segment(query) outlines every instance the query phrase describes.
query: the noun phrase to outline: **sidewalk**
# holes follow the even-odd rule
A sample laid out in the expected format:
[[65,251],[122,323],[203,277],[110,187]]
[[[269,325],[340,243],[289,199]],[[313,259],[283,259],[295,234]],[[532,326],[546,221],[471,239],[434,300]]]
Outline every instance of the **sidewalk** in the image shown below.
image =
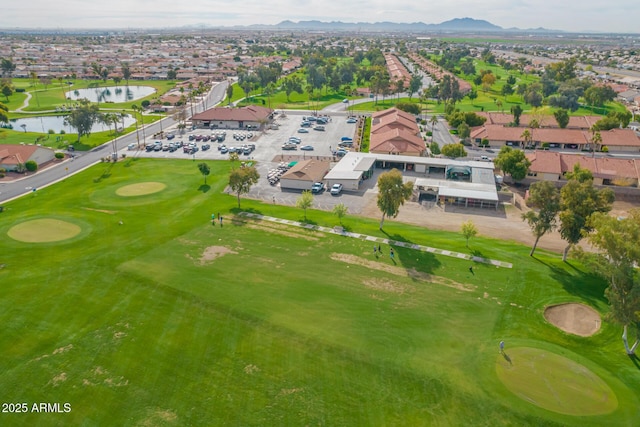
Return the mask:
[[510,263],[470,255],[457,252],[404,242],[344,231],[341,227],[331,228],[302,223],[295,221],[288,220],[246,212],[242,212],[238,215],[242,216],[294,226],[316,231],[340,235],[347,237],[355,238],[372,242],[381,243],[408,248],[412,249],[465,260],[492,265],[504,268],[513,268],[512,264]]

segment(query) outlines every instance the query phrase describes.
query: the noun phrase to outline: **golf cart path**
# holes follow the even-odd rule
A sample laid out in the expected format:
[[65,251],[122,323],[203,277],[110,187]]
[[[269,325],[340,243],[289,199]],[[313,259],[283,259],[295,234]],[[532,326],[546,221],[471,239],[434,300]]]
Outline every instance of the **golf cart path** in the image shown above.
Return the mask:
[[493,265],[504,268],[512,268],[512,264],[510,263],[490,259],[442,249],[383,238],[345,231],[340,227],[330,228],[309,224],[268,216],[246,212],[240,212],[239,215],[247,217],[279,223],[327,233],[336,234],[344,236],[363,240],[408,248],[455,258],[469,260],[475,262]]

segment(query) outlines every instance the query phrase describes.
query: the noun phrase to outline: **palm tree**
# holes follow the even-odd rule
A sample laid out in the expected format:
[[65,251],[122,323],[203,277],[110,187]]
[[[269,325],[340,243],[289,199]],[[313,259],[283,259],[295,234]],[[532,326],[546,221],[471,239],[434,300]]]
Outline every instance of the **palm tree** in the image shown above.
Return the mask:
[[[111,127],[112,123],[116,128],[119,119],[117,115],[113,113],[104,113],[99,116],[99,120],[104,124],[108,126],[110,133],[111,131]],[[117,153],[116,137],[115,132],[111,141],[112,145],[112,153]],[[115,160],[118,158],[116,157],[113,159]]]
[[[135,112],[140,114],[141,123],[143,136],[143,144],[146,139],[144,124],[142,111],[144,110],[136,104],[135,104],[131,106],[133,107],[132,108]],[[136,123],[137,121],[137,116],[136,118]]]
[[593,144],[592,149],[592,157],[596,156],[595,155],[595,151],[597,148],[598,144],[602,144],[602,137],[600,131],[595,129],[592,129],[592,133],[591,142]]
[[521,136],[523,139],[523,148],[525,148],[529,146],[531,144],[532,140],[532,134],[530,130],[529,129],[525,129],[521,135]]
[[435,126],[438,122],[438,119],[435,113],[431,116],[430,122],[432,126],[432,134],[434,131]]

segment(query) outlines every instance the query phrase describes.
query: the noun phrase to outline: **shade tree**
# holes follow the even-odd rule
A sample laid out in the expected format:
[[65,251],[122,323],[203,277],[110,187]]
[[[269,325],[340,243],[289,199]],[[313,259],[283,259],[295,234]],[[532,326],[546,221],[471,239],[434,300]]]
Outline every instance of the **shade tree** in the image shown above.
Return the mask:
[[377,205],[382,213],[382,215],[379,227],[381,231],[383,228],[385,217],[389,217],[394,218],[398,215],[400,206],[404,204],[404,202],[410,198],[413,191],[413,182],[403,183],[402,175],[400,171],[394,168],[387,172],[380,174],[377,184],[378,188]]
[[532,209],[522,215],[522,219],[528,223],[535,238],[535,240],[530,252],[530,256],[533,256],[540,238],[546,234],[554,230],[557,224],[557,216],[560,209],[560,192],[556,186],[551,181],[540,181],[532,184],[529,189],[529,195],[527,199],[527,203]]

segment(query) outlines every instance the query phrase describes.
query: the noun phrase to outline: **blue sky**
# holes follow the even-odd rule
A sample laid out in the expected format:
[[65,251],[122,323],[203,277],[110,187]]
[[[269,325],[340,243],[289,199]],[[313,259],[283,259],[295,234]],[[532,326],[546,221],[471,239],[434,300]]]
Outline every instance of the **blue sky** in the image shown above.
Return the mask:
[[388,21],[402,23],[413,22],[438,23],[455,18],[469,17],[486,20],[501,27],[535,28],[539,27],[578,32],[640,32],[637,0],[618,0],[611,2],[587,0],[444,0],[433,2],[425,2],[413,0],[353,0],[349,1],[323,0],[198,0],[183,2],[172,0],[111,0],[107,1],[85,0],[13,0],[4,5],[0,19],[0,28],[58,28],[65,29],[88,28],[150,28],[198,25],[225,26],[259,24],[274,24],[287,19],[292,21],[309,20],[356,22],[373,22]]

